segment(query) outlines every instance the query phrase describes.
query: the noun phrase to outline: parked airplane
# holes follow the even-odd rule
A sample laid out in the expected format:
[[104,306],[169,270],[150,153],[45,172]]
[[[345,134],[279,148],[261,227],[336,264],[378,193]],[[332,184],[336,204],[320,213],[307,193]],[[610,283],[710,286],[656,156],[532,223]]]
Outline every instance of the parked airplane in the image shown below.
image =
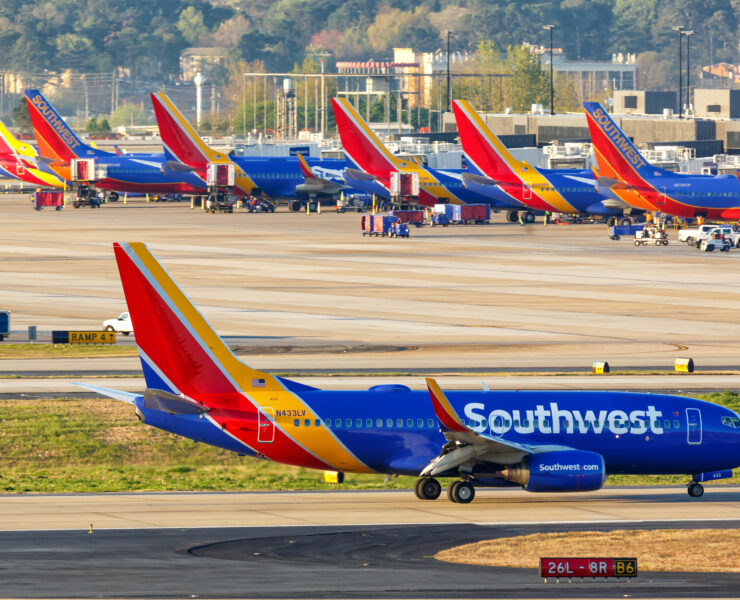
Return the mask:
[[361,172],[350,170],[345,177],[359,188],[363,180],[382,185],[388,196],[390,189],[391,172],[418,173],[420,191],[419,204],[430,206],[439,203],[464,204],[469,203],[484,203],[503,208],[522,208],[522,205],[510,196],[502,192],[497,196],[484,196],[466,188],[462,177],[469,171],[448,169],[441,170],[428,168],[412,160],[405,160],[393,155],[384,145],[346,98],[332,98],[331,101],[344,152],[352,162],[359,166]]
[[37,163],[38,154],[35,147],[16,138],[1,121],[0,123],[0,167],[7,176],[18,179],[37,187],[63,187],[64,183],[57,177],[39,169]]
[[[173,168],[191,169],[205,180],[208,164],[234,164],[235,176],[234,192],[241,196],[256,196],[264,194],[272,198],[294,198],[289,204],[290,210],[300,210],[309,200],[337,200],[343,190],[347,193],[352,192],[342,179],[346,160],[306,158],[302,162],[296,157],[245,157],[233,156],[210,148],[200,137],[187,119],[164,93],[153,93],[151,97],[161,137],[167,152],[178,167]],[[309,167],[310,175],[306,175],[303,164]]]
[[87,175],[88,181],[98,188],[120,192],[165,193],[181,192],[205,193],[205,184],[194,173],[170,171],[165,168],[166,160],[164,154],[136,153],[120,155],[99,150],[83,142],[64,121],[54,108],[38,90],[27,89],[25,95],[41,157],[38,161],[41,169],[69,181],[80,179],[76,173],[73,177],[73,164],[83,159],[95,159]]
[[733,468],[740,466],[740,416],[725,407],[687,397],[639,393],[550,391],[443,391],[433,379],[427,379],[428,391],[413,391],[402,385],[377,385],[366,391],[325,391],[248,367],[232,353],[143,243],[115,243],[114,251],[143,367],[147,389],[143,395],[81,384],[85,388],[131,404],[144,423],[205,443],[243,454],[308,468],[361,473],[405,474],[419,477],[415,492],[420,499],[437,499],[442,489],[437,477],[455,477],[447,494],[453,502],[466,503],[473,499],[476,486],[518,486],[533,492],[580,492],[600,489],[609,474],[690,474],[689,495],[702,496],[702,481],[731,477]]
[[[622,216],[626,213],[637,213],[632,206],[615,197],[607,198],[598,192],[592,171],[583,169],[547,169],[530,166],[526,161],[519,161],[513,156],[467,101],[455,100],[452,104],[464,153],[468,160],[486,177],[466,176],[466,183],[484,193],[502,190],[516,200],[535,210],[572,214],[608,216]],[[534,222],[534,216],[530,211],[523,216],[526,222]],[[510,220],[517,218],[510,216]]]
[[635,206],[680,217],[689,218],[699,217],[722,220],[740,220],[740,181],[736,175],[691,175],[674,173],[649,164],[607,112],[599,103],[587,102],[584,106],[599,170],[599,185],[610,188],[612,192]]

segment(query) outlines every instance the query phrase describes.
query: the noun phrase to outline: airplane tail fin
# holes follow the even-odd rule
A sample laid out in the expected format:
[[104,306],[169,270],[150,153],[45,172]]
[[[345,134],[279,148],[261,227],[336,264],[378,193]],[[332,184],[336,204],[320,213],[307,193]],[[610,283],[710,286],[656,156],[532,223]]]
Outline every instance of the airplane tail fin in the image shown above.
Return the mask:
[[468,102],[463,100],[454,100],[452,103],[461,143],[467,159],[475,165],[478,171],[497,181],[520,180],[514,176],[513,170],[522,167],[522,163],[514,158],[508,150]]
[[604,176],[614,176],[622,181],[631,185],[645,185],[645,180],[657,172],[662,170],[650,165],[620,128],[616,124],[604,108],[598,102],[585,102],[584,106],[588,125],[600,173]]
[[362,170],[376,176],[386,176],[391,171],[396,171],[401,167],[399,160],[393,156],[350,103],[349,101],[343,98],[332,98],[331,101],[343,148],[348,158]]
[[201,138],[188,120],[169,98],[165,93],[151,93],[151,99],[160,133],[167,154],[174,156],[177,160],[187,165],[202,169],[209,163],[230,163],[231,159],[226,154],[218,152],[210,148]]
[[17,156],[31,157],[35,157],[36,151],[32,145],[21,141],[16,138],[5,125],[5,124],[0,121],[0,153],[4,153],[13,154]]
[[40,154],[48,158],[54,158],[68,163],[73,158],[88,157],[94,157],[100,155],[107,155],[108,153],[97,150],[81,141],[73,131],[65,122],[52,105],[37,89],[26,89],[25,96]]
[[174,394],[181,393],[201,401],[206,400],[209,406],[236,407],[244,401],[244,394],[282,390],[280,382],[271,375],[249,368],[234,355],[143,243],[122,243],[114,243],[114,250],[128,308],[139,348],[148,388],[161,390]]

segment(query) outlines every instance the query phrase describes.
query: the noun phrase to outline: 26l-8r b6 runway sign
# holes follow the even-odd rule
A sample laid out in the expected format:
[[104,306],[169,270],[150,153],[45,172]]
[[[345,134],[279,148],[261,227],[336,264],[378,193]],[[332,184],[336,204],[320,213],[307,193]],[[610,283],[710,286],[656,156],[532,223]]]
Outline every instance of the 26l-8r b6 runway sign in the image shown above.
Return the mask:
[[573,558],[549,557],[540,559],[540,577],[549,578],[598,577],[602,578],[615,577],[637,577],[637,558]]

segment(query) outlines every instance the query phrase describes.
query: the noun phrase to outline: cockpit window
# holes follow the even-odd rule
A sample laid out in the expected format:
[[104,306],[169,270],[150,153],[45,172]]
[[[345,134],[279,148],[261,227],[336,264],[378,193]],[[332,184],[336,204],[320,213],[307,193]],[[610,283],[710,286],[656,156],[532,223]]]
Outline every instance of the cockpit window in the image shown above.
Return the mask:
[[740,417],[723,416],[721,419],[721,423],[726,426],[736,429],[740,429]]

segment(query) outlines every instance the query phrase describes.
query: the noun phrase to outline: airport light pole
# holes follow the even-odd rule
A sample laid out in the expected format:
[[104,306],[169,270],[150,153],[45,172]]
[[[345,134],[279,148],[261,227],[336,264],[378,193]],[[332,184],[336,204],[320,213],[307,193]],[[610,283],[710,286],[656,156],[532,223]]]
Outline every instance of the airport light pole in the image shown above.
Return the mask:
[[450,63],[450,39],[452,31],[448,29],[445,32],[447,37],[446,52],[446,100],[447,112],[451,112],[451,86]]
[[686,30],[681,33],[686,37],[686,49],[687,47],[686,56],[686,94],[687,106],[690,110],[691,104],[691,99],[690,76],[690,36],[694,34],[694,30]]
[[548,25],[542,26],[542,29],[549,31],[549,43],[550,65],[550,114],[553,115],[555,114],[554,107],[554,94],[553,71],[553,32],[555,25],[552,24]]
[[678,32],[679,51],[678,74],[679,89],[678,106],[678,117],[682,119],[682,75],[681,71],[682,67],[682,33],[685,29],[684,26],[679,25],[677,26],[673,26],[672,30]]

